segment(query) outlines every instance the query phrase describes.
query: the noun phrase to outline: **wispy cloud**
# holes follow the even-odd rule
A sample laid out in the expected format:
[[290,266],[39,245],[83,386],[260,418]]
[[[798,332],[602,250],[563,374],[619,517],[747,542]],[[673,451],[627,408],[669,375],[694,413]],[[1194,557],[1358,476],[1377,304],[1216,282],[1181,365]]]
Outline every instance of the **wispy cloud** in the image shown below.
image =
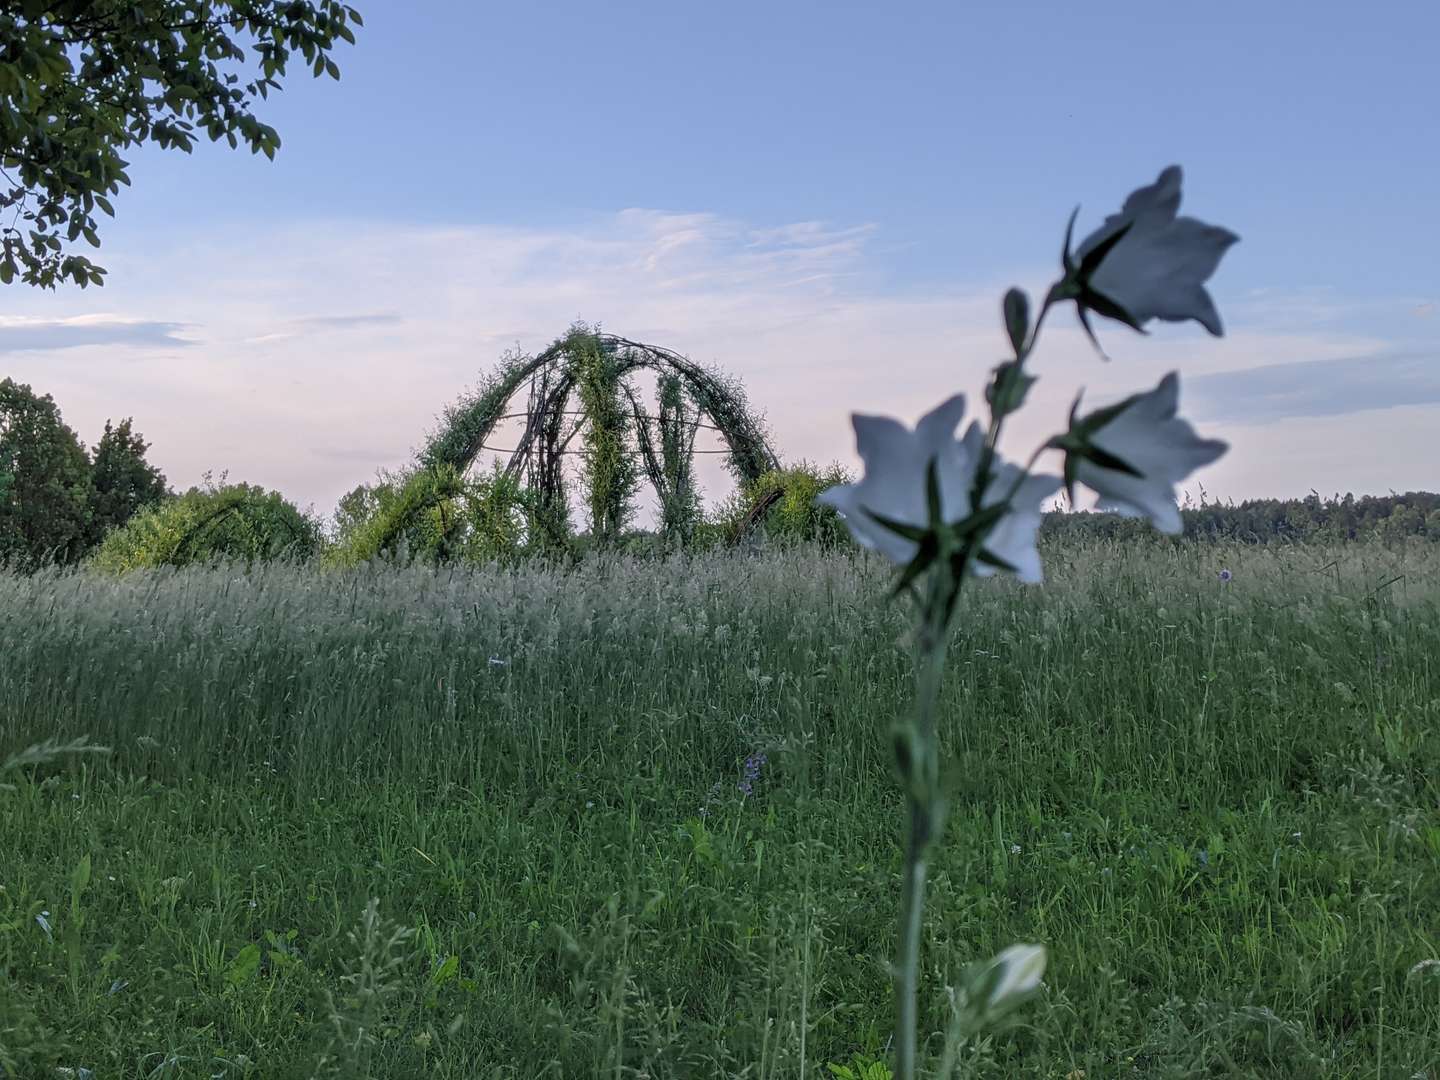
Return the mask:
[[398,325],[404,321],[399,315],[387,313],[371,314],[305,316],[288,320],[282,329],[269,330],[256,334],[252,333],[239,339],[239,343],[252,346],[270,344],[304,336],[385,326]]
[[298,324],[308,327],[343,329],[383,325],[395,325],[404,321],[400,316],[392,313],[310,316],[295,320]]
[[[854,462],[851,410],[914,418],[959,389],[980,409],[985,374],[1005,353],[998,298],[1015,281],[1039,297],[1051,279],[1050,252],[1041,252],[1034,271],[963,286],[940,283],[901,292],[886,286],[872,253],[874,227],[804,222],[765,228],[711,214],[632,210],[562,229],[489,226],[421,227],[344,220],[276,229],[261,237],[239,227],[185,240],[184,249],[129,252],[103,291],[13,294],[30,318],[0,320],[0,350],[6,328],[108,324],[165,328],[121,368],[106,363],[108,338],[56,365],[39,352],[7,358],[5,370],[54,395],[77,431],[98,431],[107,416],[133,416],[171,480],[187,484],[208,468],[279,489],[323,508],[380,468],[404,465],[457,393],[489,372],[509,348],[539,351],[578,319],[721,366],[741,379],[785,458]],[[1100,362],[1067,311],[1051,316],[1033,364],[1041,379],[1006,438],[1006,453],[1021,458],[1060,427],[1078,384],[1092,405],[1153,384],[1169,369],[1182,371],[1182,408],[1235,447],[1205,478],[1207,488],[1239,497],[1349,484],[1362,491],[1423,485],[1424,446],[1440,419],[1432,370],[1401,359],[1424,350],[1429,323],[1408,317],[1409,343],[1378,331],[1394,319],[1316,323],[1317,312],[1335,298],[1266,294],[1226,299],[1221,275],[1216,284],[1227,337],[1165,324],[1145,339],[1112,322],[1097,328],[1114,363]],[[1368,458],[1351,454],[1320,477],[1313,472],[1319,448],[1368,445]],[[707,456],[699,465],[700,479],[712,496],[730,489],[720,456]],[[185,326],[204,326],[204,345],[175,356],[175,333]],[[1409,432],[1382,445],[1366,435],[1379,429]],[[1416,298],[1395,298],[1388,310],[1404,314]]]
[[1186,382],[1187,410],[1202,419],[1222,419],[1231,423],[1257,424],[1292,418],[1340,416],[1380,409],[1440,403],[1440,348],[1429,352],[1357,356],[1267,365],[1259,368],[1200,375]]
[[1353,322],[1387,322],[1393,324],[1408,316],[1424,316],[1435,310],[1435,303],[1420,296],[1349,296],[1332,287],[1313,287],[1304,289],[1259,288],[1250,290],[1227,305],[1227,321],[1240,321],[1253,327],[1297,327],[1302,326],[1331,328]]
[[90,346],[120,346],[153,348],[159,346],[188,347],[195,343],[177,335],[187,328],[187,324],[133,319],[97,314],[48,319],[38,317],[0,316],[0,353],[62,350]]

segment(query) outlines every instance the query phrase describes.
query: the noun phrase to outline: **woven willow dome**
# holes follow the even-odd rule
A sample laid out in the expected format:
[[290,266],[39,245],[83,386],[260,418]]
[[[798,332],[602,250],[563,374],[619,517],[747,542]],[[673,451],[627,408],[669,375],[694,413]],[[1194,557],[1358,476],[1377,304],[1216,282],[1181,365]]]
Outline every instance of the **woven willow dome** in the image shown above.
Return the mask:
[[[634,497],[642,479],[652,484],[660,504],[662,534],[684,541],[698,516],[698,496],[693,475],[695,434],[700,426],[715,430],[725,442],[728,468],[739,484],[747,486],[780,466],[759,419],[748,408],[743,389],[736,380],[667,349],[577,326],[538,355],[509,356],[480,389],[445,411],[442,426],[418,455],[419,470],[464,475],[485,452],[509,454],[503,472],[528,490],[536,527],[556,534],[568,528],[567,479],[562,465],[566,454],[579,455],[592,535],[601,540],[616,539],[634,514]],[[631,377],[645,369],[657,376],[658,414],[643,409]],[[499,423],[510,418],[525,421],[517,441],[501,449],[490,442]]]

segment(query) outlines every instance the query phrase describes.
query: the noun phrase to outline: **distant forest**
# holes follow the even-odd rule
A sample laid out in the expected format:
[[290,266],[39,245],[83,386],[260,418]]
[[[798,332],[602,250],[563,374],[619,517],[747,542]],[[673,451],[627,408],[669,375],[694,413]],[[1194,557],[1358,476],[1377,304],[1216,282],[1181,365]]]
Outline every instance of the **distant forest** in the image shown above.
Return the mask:
[[[1234,504],[1208,502],[1195,506],[1182,506],[1186,539],[1225,540],[1259,544],[1324,541],[1426,539],[1440,542],[1440,494],[1425,492],[1356,497],[1350,494],[1325,498],[1314,492],[1301,500],[1256,499]],[[1045,515],[1040,536],[1052,539],[1165,539],[1144,521],[1107,514],[1056,511]]]

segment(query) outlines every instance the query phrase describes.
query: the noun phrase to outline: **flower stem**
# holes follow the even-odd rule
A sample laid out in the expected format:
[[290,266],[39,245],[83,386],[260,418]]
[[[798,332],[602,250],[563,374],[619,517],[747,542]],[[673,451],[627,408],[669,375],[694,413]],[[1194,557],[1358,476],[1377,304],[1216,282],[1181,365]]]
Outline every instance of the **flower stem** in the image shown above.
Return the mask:
[[[990,479],[991,466],[994,459],[1005,417],[992,411],[972,492],[972,504],[976,509],[983,505],[983,498]],[[1060,284],[1058,283],[1051,288],[1037,316],[1027,341],[1017,353],[1015,363],[1022,367],[1033,351],[1038,340],[1041,327],[1050,308],[1056,301]],[[1005,501],[1008,502],[1028,474],[1040,452],[1039,450],[1016,482]]]
[[942,681],[947,642],[951,591],[958,591],[964,578],[953,578],[943,559],[930,571],[929,594],[923,610],[916,642],[917,707],[915,717],[915,747],[920,751],[912,767],[919,773],[908,784],[907,800],[909,820],[902,891],[899,954],[895,971],[897,1003],[897,1080],[917,1080],[918,993],[921,937],[927,871],[926,852],[943,825],[943,806],[939,780],[939,755],[935,724],[939,689]]
[[920,965],[919,960],[925,885],[927,869],[923,851],[928,845],[924,836],[927,811],[912,798],[910,802],[910,828],[906,852],[906,865],[903,886],[900,934],[900,954],[896,970],[897,992],[897,1034],[898,1038],[896,1080],[915,1080],[917,1074],[918,985]]

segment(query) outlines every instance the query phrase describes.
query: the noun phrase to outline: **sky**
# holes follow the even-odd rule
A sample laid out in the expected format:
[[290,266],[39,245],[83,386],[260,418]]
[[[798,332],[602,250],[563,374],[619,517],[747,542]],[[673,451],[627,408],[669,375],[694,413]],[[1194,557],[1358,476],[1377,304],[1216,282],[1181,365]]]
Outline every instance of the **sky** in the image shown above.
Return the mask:
[[[1148,336],[1101,319],[1095,324],[1110,361],[1095,355],[1069,309],[1047,322],[1031,366],[1041,379],[1001,447],[1020,460],[1060,427],[1074,394],[1102,405],[1180,371],[1182,416],[1232,448],[1184,489],[1219,500],[1440,489],[1440,289],[1438,5],[1426,0],[1384,0],[1365,9],[1335,2],[1075,3],[667,3],[478,5],[458,0],[354,0],[366,23],[337,55],[342,79],[313,79],[301,65],[256,113],[283,138],[275,161],[207,142],[193,153],[132,149],[130,178],[92,256],[111,273],[102,289],[0,287],[0,372],[55,396],[68,423],[92,446],[108,418],[131,417],[175,488],[210,474],[266,485],[326,515],[346,490],[409,462],[448,405],[514,348],[536,353],[580,319],[739,376],[783,459],[856,466],[851,411],[915,418],[957,391],[982,405],[985,375],[1006,353],[999,298],[1013,284],[1040,298],[1057,273],[1066,220],[1078,204],[1077,240],[1172,162],[1185,170],[1181,211],[1240,234],[1209,284],[1226,329],[1218,339],[1194,324],[1151,323]],[[710,497],[729,485],[714,455],[699,472]]]

